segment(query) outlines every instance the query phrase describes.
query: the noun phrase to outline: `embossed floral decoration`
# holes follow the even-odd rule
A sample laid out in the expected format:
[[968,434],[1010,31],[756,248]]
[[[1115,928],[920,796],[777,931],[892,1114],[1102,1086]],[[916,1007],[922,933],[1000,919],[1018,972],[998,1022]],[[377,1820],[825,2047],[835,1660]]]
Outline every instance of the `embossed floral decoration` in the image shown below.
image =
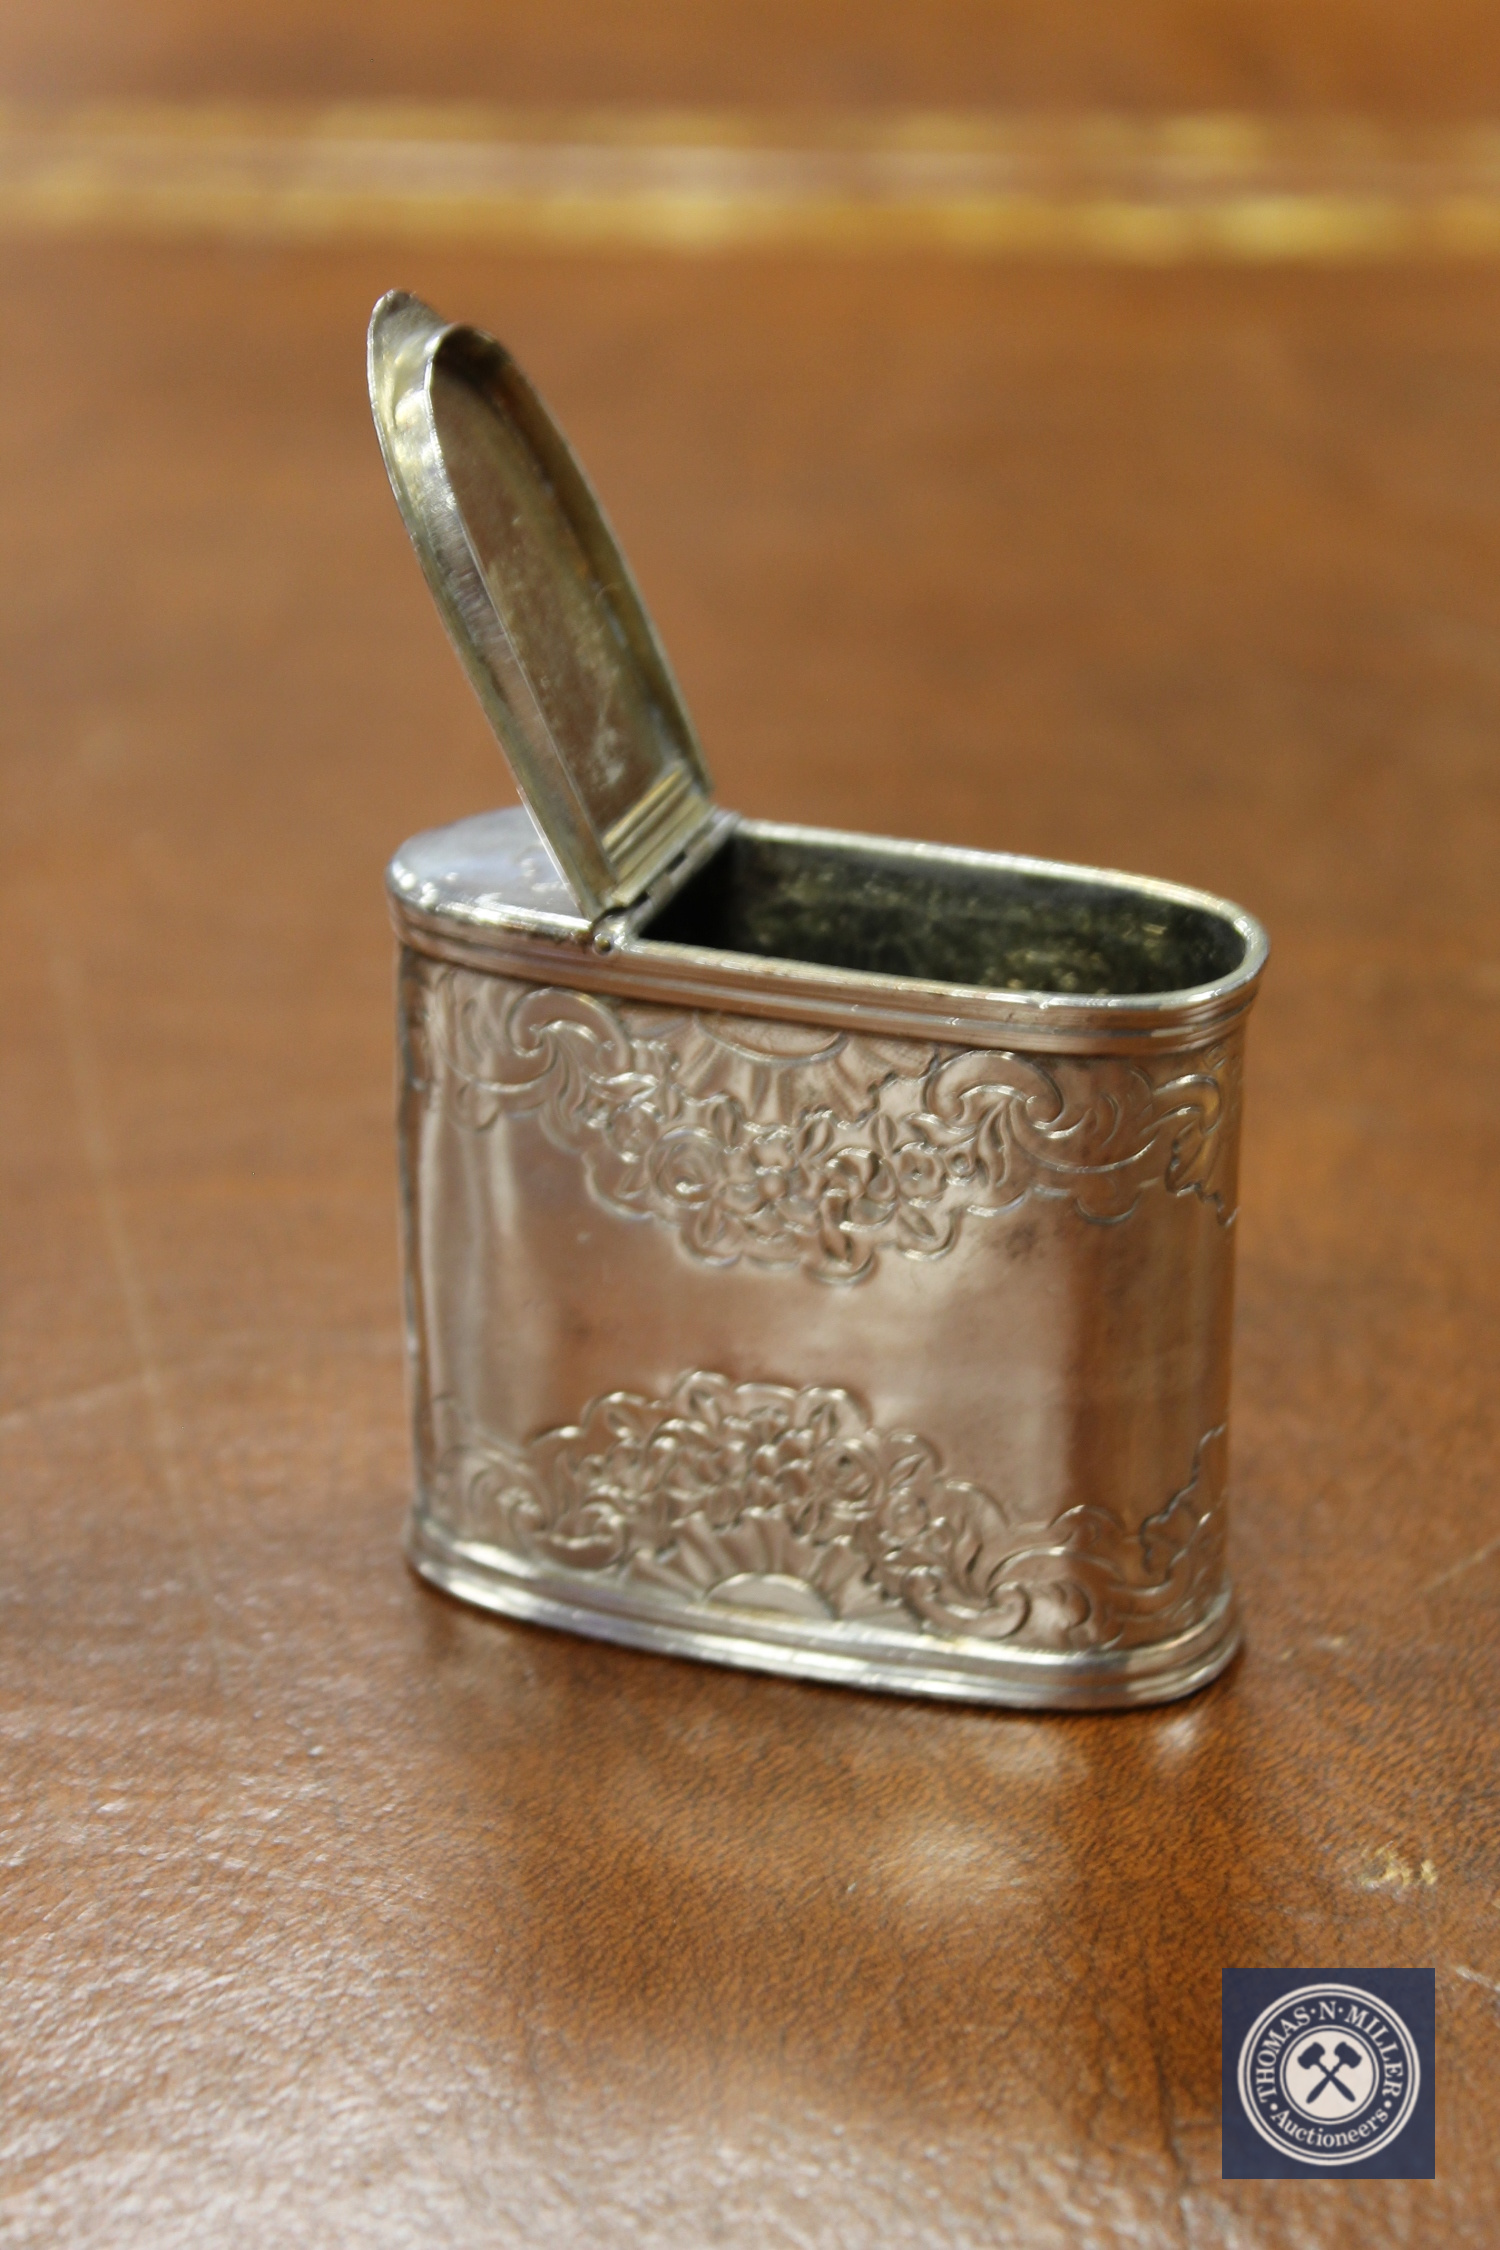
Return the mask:
[[732,1019],[619,1003],[417,960],[408,969],[408,1043],[427,1091],[464,1127],[484,1132],[505,1112],[534,1111],[551,1140],[583,1161],[594,1193],[612,1211],[672,1226],[689,1256],[706,1263],[798,1266],[820,1281],[857,1282],[872,1271],[882,1247],[912,1258],[939,1258],[953,1247],[966,1220],[1004,1213],[1032,1196],[1064,1200],[1090,1224],[1121,1224],[1151,1189],[1202,1198],[1225,1224],[1233,1217],[1232,1132],[1224,1129],[1237,1096],[1237,1055],[1224,1047],[1194,1058],[1190,1069],[1113,1056],[1047,1058],[864,1037],[760,1019]]
[[432,1482],[434,1511],[457,1538],[503,1549],[532,1563],[604,1578],[678,1603],[704,1601],[1064,1651],[1126,1647],[1195,1625],[1220,1584],[1223,1429],[1207,1433],[1183,1489],[1134,1530],[1103,1509],[1079,1506],[1044,1524],[1018,1523],[989,1492],[945,1474],[937,1449],[921,1435],[881,1430],[847,1390],[733,1382],[716,1372],[691,1371],[662,1399],[615,1391],[590,1403],[581,1420],[518,1446],[466,1426],[450,1403],[438,1412],[447,1427]]

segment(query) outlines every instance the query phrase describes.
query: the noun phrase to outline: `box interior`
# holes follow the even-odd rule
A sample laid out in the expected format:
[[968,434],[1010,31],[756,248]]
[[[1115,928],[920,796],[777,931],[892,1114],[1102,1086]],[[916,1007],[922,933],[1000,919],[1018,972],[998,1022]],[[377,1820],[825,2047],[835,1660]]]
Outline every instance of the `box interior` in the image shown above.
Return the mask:
[[760,833],[741,827],[640,933],[650,940],[989,989],[1095,997],[1163,994],[1214,983],[1242,965],[1246,940],[1226,916],[1120,883],[976,863],[839,840],[825,843]]

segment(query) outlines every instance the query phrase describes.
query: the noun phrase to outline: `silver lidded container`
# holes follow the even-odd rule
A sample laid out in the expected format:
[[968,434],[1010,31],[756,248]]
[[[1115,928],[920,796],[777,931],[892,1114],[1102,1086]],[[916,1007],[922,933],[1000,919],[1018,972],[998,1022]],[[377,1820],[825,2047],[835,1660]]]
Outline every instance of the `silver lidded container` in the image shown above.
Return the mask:
[[740,819],[716,806],[698,743],[626,564],[567,445],[503,348],[397,292],[377,306],[370,330],[371,399],[393,487],[435,596],[527,801],[408,841],[387,878],[400,945],[401,1143],[418,1482],[409,1553],[425,1578],[488,1609],[629,1644],[820,1681],[1021,1706],[1082,1708],[1147,1703],[1188,1693],[1224,1668],[1239,1637],[1225,1557],[1225,1475],[1242,1044],[1267,946],[1259,925],[1227,902],[1168,884],[1035,860]]

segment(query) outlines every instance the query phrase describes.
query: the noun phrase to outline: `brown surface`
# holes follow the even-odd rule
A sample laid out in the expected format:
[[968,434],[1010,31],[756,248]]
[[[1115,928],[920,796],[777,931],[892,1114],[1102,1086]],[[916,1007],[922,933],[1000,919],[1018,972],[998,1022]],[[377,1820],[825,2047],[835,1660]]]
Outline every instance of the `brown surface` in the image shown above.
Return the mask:
[[1320,111],[1482,118],[1500,102],[1500,21],[1488,0],[1185,0],[873,0],[533,0],[428,0],[414,9],[379,0],[220,0],[13,0],[0,14],[0,92],[11,99],[84,96],[410,98],[455,96],[501,102],[889,104]]
[[[9,252],[0,452],[5,845],[0,1698],[9,1761],[0,2235],[17,2245],[960,2244],[1473,2244],[1500,2240],[1500,1880],[1495,1837],[1500,936],[1500,316],[1490,275],[1148,276],[849,263],[638,264],[76,248]],[[397,1310],[385,858],[402,836],[506,793],[384,488],[360,390],[363,317],[393,279],[505,334],[584,450],[675,654],[726,800],[746,809],[1122,864],[1227,890],[1269,921],[1276,957],[1252,1036],[1234,1444],[1247,1656],[1200,1699],[1153,1714],[1055,1721],[929,1708],[718,1673],[481,1619],[419,1588],[397,1554],[408,1473]],[[1434,2184],[1218,2182],[1218,1985],[1223,1963],[1437,1966],[1440,2176]]]

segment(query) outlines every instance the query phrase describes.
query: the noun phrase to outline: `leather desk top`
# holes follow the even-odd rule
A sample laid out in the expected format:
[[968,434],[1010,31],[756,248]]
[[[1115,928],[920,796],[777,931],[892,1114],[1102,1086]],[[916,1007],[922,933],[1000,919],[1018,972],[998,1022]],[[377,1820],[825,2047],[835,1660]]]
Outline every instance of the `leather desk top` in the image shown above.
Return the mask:
[[[876,259],[684,261],[86,243],[6,247],[0,541],[4,819],[0,1514],[6,2090],[0,2233],[16,2245],[658,2243],[1339,2245],[1500,2240],[1500,1869],[1496,1851],[1500,1029],[1500,311],[1487,269],[1138,273]],[[1193,1701],[1142,1715],[1049,1719],[936,1708],[715,1672],[487,1620],[418,1587],[398,1556],[407,1481],[392,1144],[391,956],[380,874],[403,835],[503,799],[507,784],[405,547],[361,398],[364,316],[394,280],[507,337],[588,460],[672,649],[726,801],[747,811],[1121,865],[1222,890],[1262,914],[1275,952],[1251,1036],[1234,1423],[1235,1552],[1249,1646],[1229,1676]],[[1439,2015],[1439,2178],[1317,2187],[1218,2180],[1218,1971],[1229,1963],[1433,1964]]]

